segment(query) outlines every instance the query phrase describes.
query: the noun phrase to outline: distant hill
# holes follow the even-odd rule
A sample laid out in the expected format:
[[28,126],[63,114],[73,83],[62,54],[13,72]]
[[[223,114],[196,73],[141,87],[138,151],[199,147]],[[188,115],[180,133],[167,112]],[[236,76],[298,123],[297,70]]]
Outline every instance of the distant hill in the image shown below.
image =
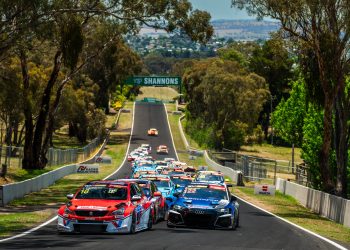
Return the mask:
[[[215,35],[221,38],[231,38],[234,40],[256,40],[260,39],[265,40],[269,38],[269,33],[274,32],[278,30],[280,26],[278,22],[267,21],[245,20],[215,20],[211,22],[215,31]],[[148,28],[141,28],[140,35],[152,36],[167,35],[165,31],[159,30],[155,31],[154,29]]]
[[245,20],[215,20],[211,22],[215,30],[215,34],[219,37],[231,38],[235,40],[254,40],[261,39],[265,40],[269,38],[269,33],[277,31],[280,27],[280,24],[277,22],[267,21]]

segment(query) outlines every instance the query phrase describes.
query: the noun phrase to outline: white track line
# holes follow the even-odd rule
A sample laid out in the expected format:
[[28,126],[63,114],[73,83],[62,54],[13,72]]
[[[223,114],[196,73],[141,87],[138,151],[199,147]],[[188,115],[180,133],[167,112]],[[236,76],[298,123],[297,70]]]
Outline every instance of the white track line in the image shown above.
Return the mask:
[[343,250],[347,250],[348,249],[335,242],[318,234],[311,231],[302,227],[287,220],[268,211],[253,204],[239,197],[238,197],[239,199],[248,204],[258,209],[283,221],[288,224],[293,226],[299,229],[316,237],[323,240],[339,249]]
[[175,145],[173,138],[172,131],[169,121],[167,109],[165,104],[163,102],[163,105],[165,109],[167,121],[170,133],[173,146],[176,156],[178,162],[179,160],[179,159]]
[[[1,238],[0,243],[12,240],[18,238],[23,237],[38,230],[43,227],[55,221],[56,220],[58,216],[56,216],[41,224],[36,227],[22,233],[8,238],[2,239]],[[124,159],[122,163],[117,170],[108,176],[103,179],[104,180],[108,179],[111,176],[117,173],[121,168],[125,162],[127,158],[127,153],[128,155],[131,140],[134,126],[135,107],[135,103],[134,101],[133,108],[133,113],[132,126],[130,135],[129,139],[129,143],[127,149]]]

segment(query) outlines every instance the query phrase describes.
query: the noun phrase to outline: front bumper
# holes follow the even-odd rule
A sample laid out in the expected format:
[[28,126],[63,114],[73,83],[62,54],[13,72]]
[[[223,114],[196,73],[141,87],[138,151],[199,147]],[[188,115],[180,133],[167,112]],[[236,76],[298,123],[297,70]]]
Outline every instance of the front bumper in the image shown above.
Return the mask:
[[131,224],[132,220],[131,216],[126,217],[121,219],[109,220],[79,220],[74,218],[70,219],[70,218],[63,217],[59,214],[57,222],[57,230],[60,232],[72,233],[79,232],[85,233],[83,232],[92,233],[90,232],[98,233],[126,233],[130,231]]
[[168,224],[171,225],[178,226],[199,227],[203,227],[228,228],[232,228],[234,224],[234,214],[222,214],[213,209],[189,209],[187,210],[181,211],[169,210],[168,219]]

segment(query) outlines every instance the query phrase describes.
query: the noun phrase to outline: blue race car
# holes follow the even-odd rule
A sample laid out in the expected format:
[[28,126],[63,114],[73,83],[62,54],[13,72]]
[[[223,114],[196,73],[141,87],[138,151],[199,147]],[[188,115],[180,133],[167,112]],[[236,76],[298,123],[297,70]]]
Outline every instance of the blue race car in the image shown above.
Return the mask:
[[197,227],[222,228],[236,229],[239,224],[239,205],[235,196],[231,196],[226,184],[221,184],[194,182],[186,186],[182,194],[178,193],[174,194],[178,198],[170,209],[168,217],[167,226],[171,228],[180,226]]
[[165,175],[149,174],[145,174],[147,175],[142,175],[138,178],[143,179],[145,179],[153,181],[153,182],[157,187],[157,189],[161,192],[163,197],[166,197],[166,202],[167,208],[171,207],[177,198],[172,195],[176,192],[176,186],[171,180],[169,176]]

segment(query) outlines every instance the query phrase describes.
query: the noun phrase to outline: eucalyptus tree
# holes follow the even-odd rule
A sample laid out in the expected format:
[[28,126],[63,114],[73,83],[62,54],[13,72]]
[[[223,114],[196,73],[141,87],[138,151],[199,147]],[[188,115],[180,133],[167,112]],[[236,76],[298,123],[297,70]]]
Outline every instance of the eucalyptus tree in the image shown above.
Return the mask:
[[[312,91],[308,94],[315,100],[320,101],[324,111],[323,122],[323,137],[322,146],[319,152],[319,161],[323,190],[332,193],[346,197],[347,187],[347,151],[349,140],[349,119],[350,97],[346,87],[346,77],[349,73],[350,23],[350,0],[297,0],[293,1],[285,0],[231,0],[234,6],[247,9],[249,13],[256,15],[260,18],[268,16],[280,21],[282,30],[299,44],[299,54],[302,59],[302,65],[304,69],[304,75],[307,85],[307,89]],[[335,125],[336,131],[335,136],[337,167],[336,181],[334,181],[332,172],[329,164],[332,138],[333,122],[332,117],[335,108]]]
[[[2,20],[0,24],[0,51],[2,57],[15,55],[19,58],[22,78],[21,85],[23,100],[23,110],[25,130],[24,157],[22,163],[23,168],[30,169],[44,168],[47,162],[46,154],[54,126],[54,119],[59,105],[63,90],[69,81],[85,67],[92,59],[97,57],[124,34],[129,33],[136,34],[143,25],[172,32],[183,30],[194,40],[204,43],[208,41],[212,35],[213,31],[208,13],[197,10],[193,10],[191,4],[186,0],[92,0],[35,0],[31,1],[21,0],[0,0],[0,9]],[[41,95],[36,97],[40,99],[38,115],[33,113],[36,108],[31,100],[30,93],[33,81],[29,73],[30,63],[35,60],[39,64],[48,63],[50,70]],[[93,37],[100,37],[100,42],[96,43]]]

